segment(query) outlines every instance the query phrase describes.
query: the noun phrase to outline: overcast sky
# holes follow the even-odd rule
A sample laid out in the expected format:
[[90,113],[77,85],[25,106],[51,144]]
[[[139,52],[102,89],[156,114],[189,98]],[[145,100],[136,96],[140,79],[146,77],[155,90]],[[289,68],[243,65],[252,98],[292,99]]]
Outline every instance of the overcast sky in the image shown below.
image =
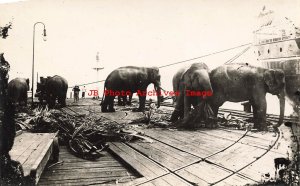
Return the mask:
[[[3,26],[12,20],[13,26],[9,33],[9,37],[0,40],[0,51],[5,53],[5,57],[11,65],[11,78],[17,77],[26,77],[31,78],[33,25],[38,21],[45,23],[47,32],[47,41],[44,42],[42,36],[43,28],[42,24],[36,25],[35,56],[35,71],[44,76],[57,74],[63,76],[68,80],[70,85],[92,82],[96,80],[96,72],[91,69],[96,63],[96,53],[100,52],[100,62],[104,69],[99,74],[99,80],[105,79],[109,72],[117,67],[127,65],[150,66],[158,66],[197,57],[205,54],[251,42],[253,38],[252,32],[257,28],[257,17],[263,7],[274,10],[278,14],[288,17],[298,24],[300,19],[300,0],[186,0],[32,0],[26,1],[7,3],[0,4],[0,25]],[[212,68],[224,63],[244,48],[227,53],[199,60],[206,63]],[[185,63],[171,67],[161,69],[163,86],[171,88],[170,80],[175,71]]]

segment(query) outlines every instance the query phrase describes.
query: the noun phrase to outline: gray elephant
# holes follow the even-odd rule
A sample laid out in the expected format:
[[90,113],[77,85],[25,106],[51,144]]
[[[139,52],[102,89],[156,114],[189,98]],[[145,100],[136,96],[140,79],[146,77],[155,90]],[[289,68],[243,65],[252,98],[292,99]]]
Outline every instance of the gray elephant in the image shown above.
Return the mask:
[[278,124],[279,125],[282,123],[284,115],[285,99],[285,76],[283,70],[274,70],[251,66],[247,64],[227,64],[219,67],[213,70],[210,74],[210,78],[211,82],[214,92],[213,96],[209,98],[209,102],[216,117],[217,116],[219,107],[226,101],[236,102],[249,101],[253,108],[254,127],[260,130],[266,130],[267,127],[266,122],[266,110],[267,106],[266,99],[266,93],[270,93],[278,96],[280,103],[280,118]]
[[205,63],[195,63],[189,66],[179,69],[173,77],[173,89],[175,93],[179,94],[175,99],[176,104],[175,105],[175,109],[172,114],[170,121],[174,122],[178,120],[178,117],[182,118],[186,118],[189,114],[192,105],[194,107],[205,100],[207,100],[207,97],[212,95],[213,91],[210,81],[209,74],[210,71],[208,67]]
[[23,103],[26,107],[27,103],[27,91],[29,91],[29,79],[21,78],[16,78],[12,80],[8,83],[8,95],[9,101],[10,103],[15,105],[16,104],[22,105]]
[[[114,100],[115,96],[132,96],[133,93],[137,93],[139,98],[139,108],[132,110],[135,111],[143,111],[145,108],[145,104],[147,92],[147,88],[149,84],[153,83],[155,90],[157,93],[157,101],[158,107],[160,106],[161,96],[161,86],[159,70],[157,67],[145,67],[128,66],[124,67],[121,67],[111,72],[106,79],[104,86],[104,90],[101,104],[101,108],[102,112],[115,112],[114,105]],[[122,95],[120,94],[125,93]]]
[[42,102],[43,99],[45,99],[49,107],[50,108],[54,108],[56,101],[57,98],[59,103],[61,107],[65,107],[66,105],[66,98],[68,86],[68,83],[66,79],[60,76],[56,75],[52,77],[48,77],[45,81],[38,84],[38,88],[37,93],[39,90],[40,94],[40,101]]

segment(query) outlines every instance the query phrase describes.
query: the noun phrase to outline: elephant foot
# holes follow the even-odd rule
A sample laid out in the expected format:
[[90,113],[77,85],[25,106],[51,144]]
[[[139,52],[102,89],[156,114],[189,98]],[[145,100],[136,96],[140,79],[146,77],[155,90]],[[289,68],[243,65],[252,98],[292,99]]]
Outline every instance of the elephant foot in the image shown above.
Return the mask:
[[134,108],[133,107],[132,112],[142,112],[146,109],[138,108]]
[[110,108],[109,107],[108,112],[115,112],[115,109],[114,108]]
[[102,105],[101,110],[101,112],[108,112],[107,108]]
[[254,127],[253,128],[258,130],[259,131],[268,131],[268,127],[265,125],[254,125]]
[[125,104],[121,102],[118,102],[117,105],[120,106],[125,106]]
[[177,121],[179,116],[180,116],[180,111],[176,110],[174,110],[169,121],[172,122],[176,122]]

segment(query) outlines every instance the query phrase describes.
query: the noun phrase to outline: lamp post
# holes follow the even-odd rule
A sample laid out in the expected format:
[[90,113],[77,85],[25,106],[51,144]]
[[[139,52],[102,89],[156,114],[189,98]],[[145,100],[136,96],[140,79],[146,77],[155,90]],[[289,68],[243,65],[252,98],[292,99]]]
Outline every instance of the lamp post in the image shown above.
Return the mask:
[[44,26],[43,35],[43,40],[46,41],[46,33],[45,24],[41,22],[36,22],[33,27],[33,53],[32,68],[32,105],[33,107],[34,99],[34,60],[35,44],[35,26],[38,24],[42,24]]

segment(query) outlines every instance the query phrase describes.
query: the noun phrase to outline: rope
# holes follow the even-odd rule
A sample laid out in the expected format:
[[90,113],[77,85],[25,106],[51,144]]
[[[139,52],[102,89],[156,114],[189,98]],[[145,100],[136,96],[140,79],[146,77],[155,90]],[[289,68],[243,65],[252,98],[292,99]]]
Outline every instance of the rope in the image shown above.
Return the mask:
[[173,63],[166,65],[161,66],[158,68],[162,68],[178,64],[194,60],[206,57],[217,54],[225,52],[238,48],[252,44],[253,43],[248,43],[246,44],[240,45],[238,46],[223,50],[211,53],[201,56],[193,58],[187,60],[181,61],[174,63]]
[[248,46],[248,47],[238,54],[226,62],[224,63],[227,64],[228,64],[232,62],[238,58],[243,54],[250,49],[251,46]]
[[[93,84],[101,82],[104,82],[106,80],[99,80],[101,81],[97,81],[83,84],[77,85],[78,86],[82,86],[86,85]],[[67,87],[69,88],[73,88],[73,86],[71,87]]]
[[[213,52],[208,54],[193,58],[177,62],[168,64],[168,65],[159,66],[158,68],[164,68],[170,66],[176,65],[182,63],[188,62],[194,60],[206,57],[217,54],[222,53],[235,49],[245,46],[253,44],[252,43],[248,43],[246,44],[245,44],[234,47],[223,50],[217,51],[218,52]],[[78,85],[76,86],[81,86],[97,83],[106,81],[104,80],[99,80],[101,81],[97,81],[89,83],[87,83]],[[241,52],[243,53],[241,53],[236,57],[238,57],[248,50],[250,48],[250,46],[247,48],[248,49]],[[72,87],[67,87],[70,88],[74,88]],[[232,59],[228,60],[231,61]],[[237,59],[236,58],[234,59],[233,60]],[[226,61],[225,65],[227,63]]]

